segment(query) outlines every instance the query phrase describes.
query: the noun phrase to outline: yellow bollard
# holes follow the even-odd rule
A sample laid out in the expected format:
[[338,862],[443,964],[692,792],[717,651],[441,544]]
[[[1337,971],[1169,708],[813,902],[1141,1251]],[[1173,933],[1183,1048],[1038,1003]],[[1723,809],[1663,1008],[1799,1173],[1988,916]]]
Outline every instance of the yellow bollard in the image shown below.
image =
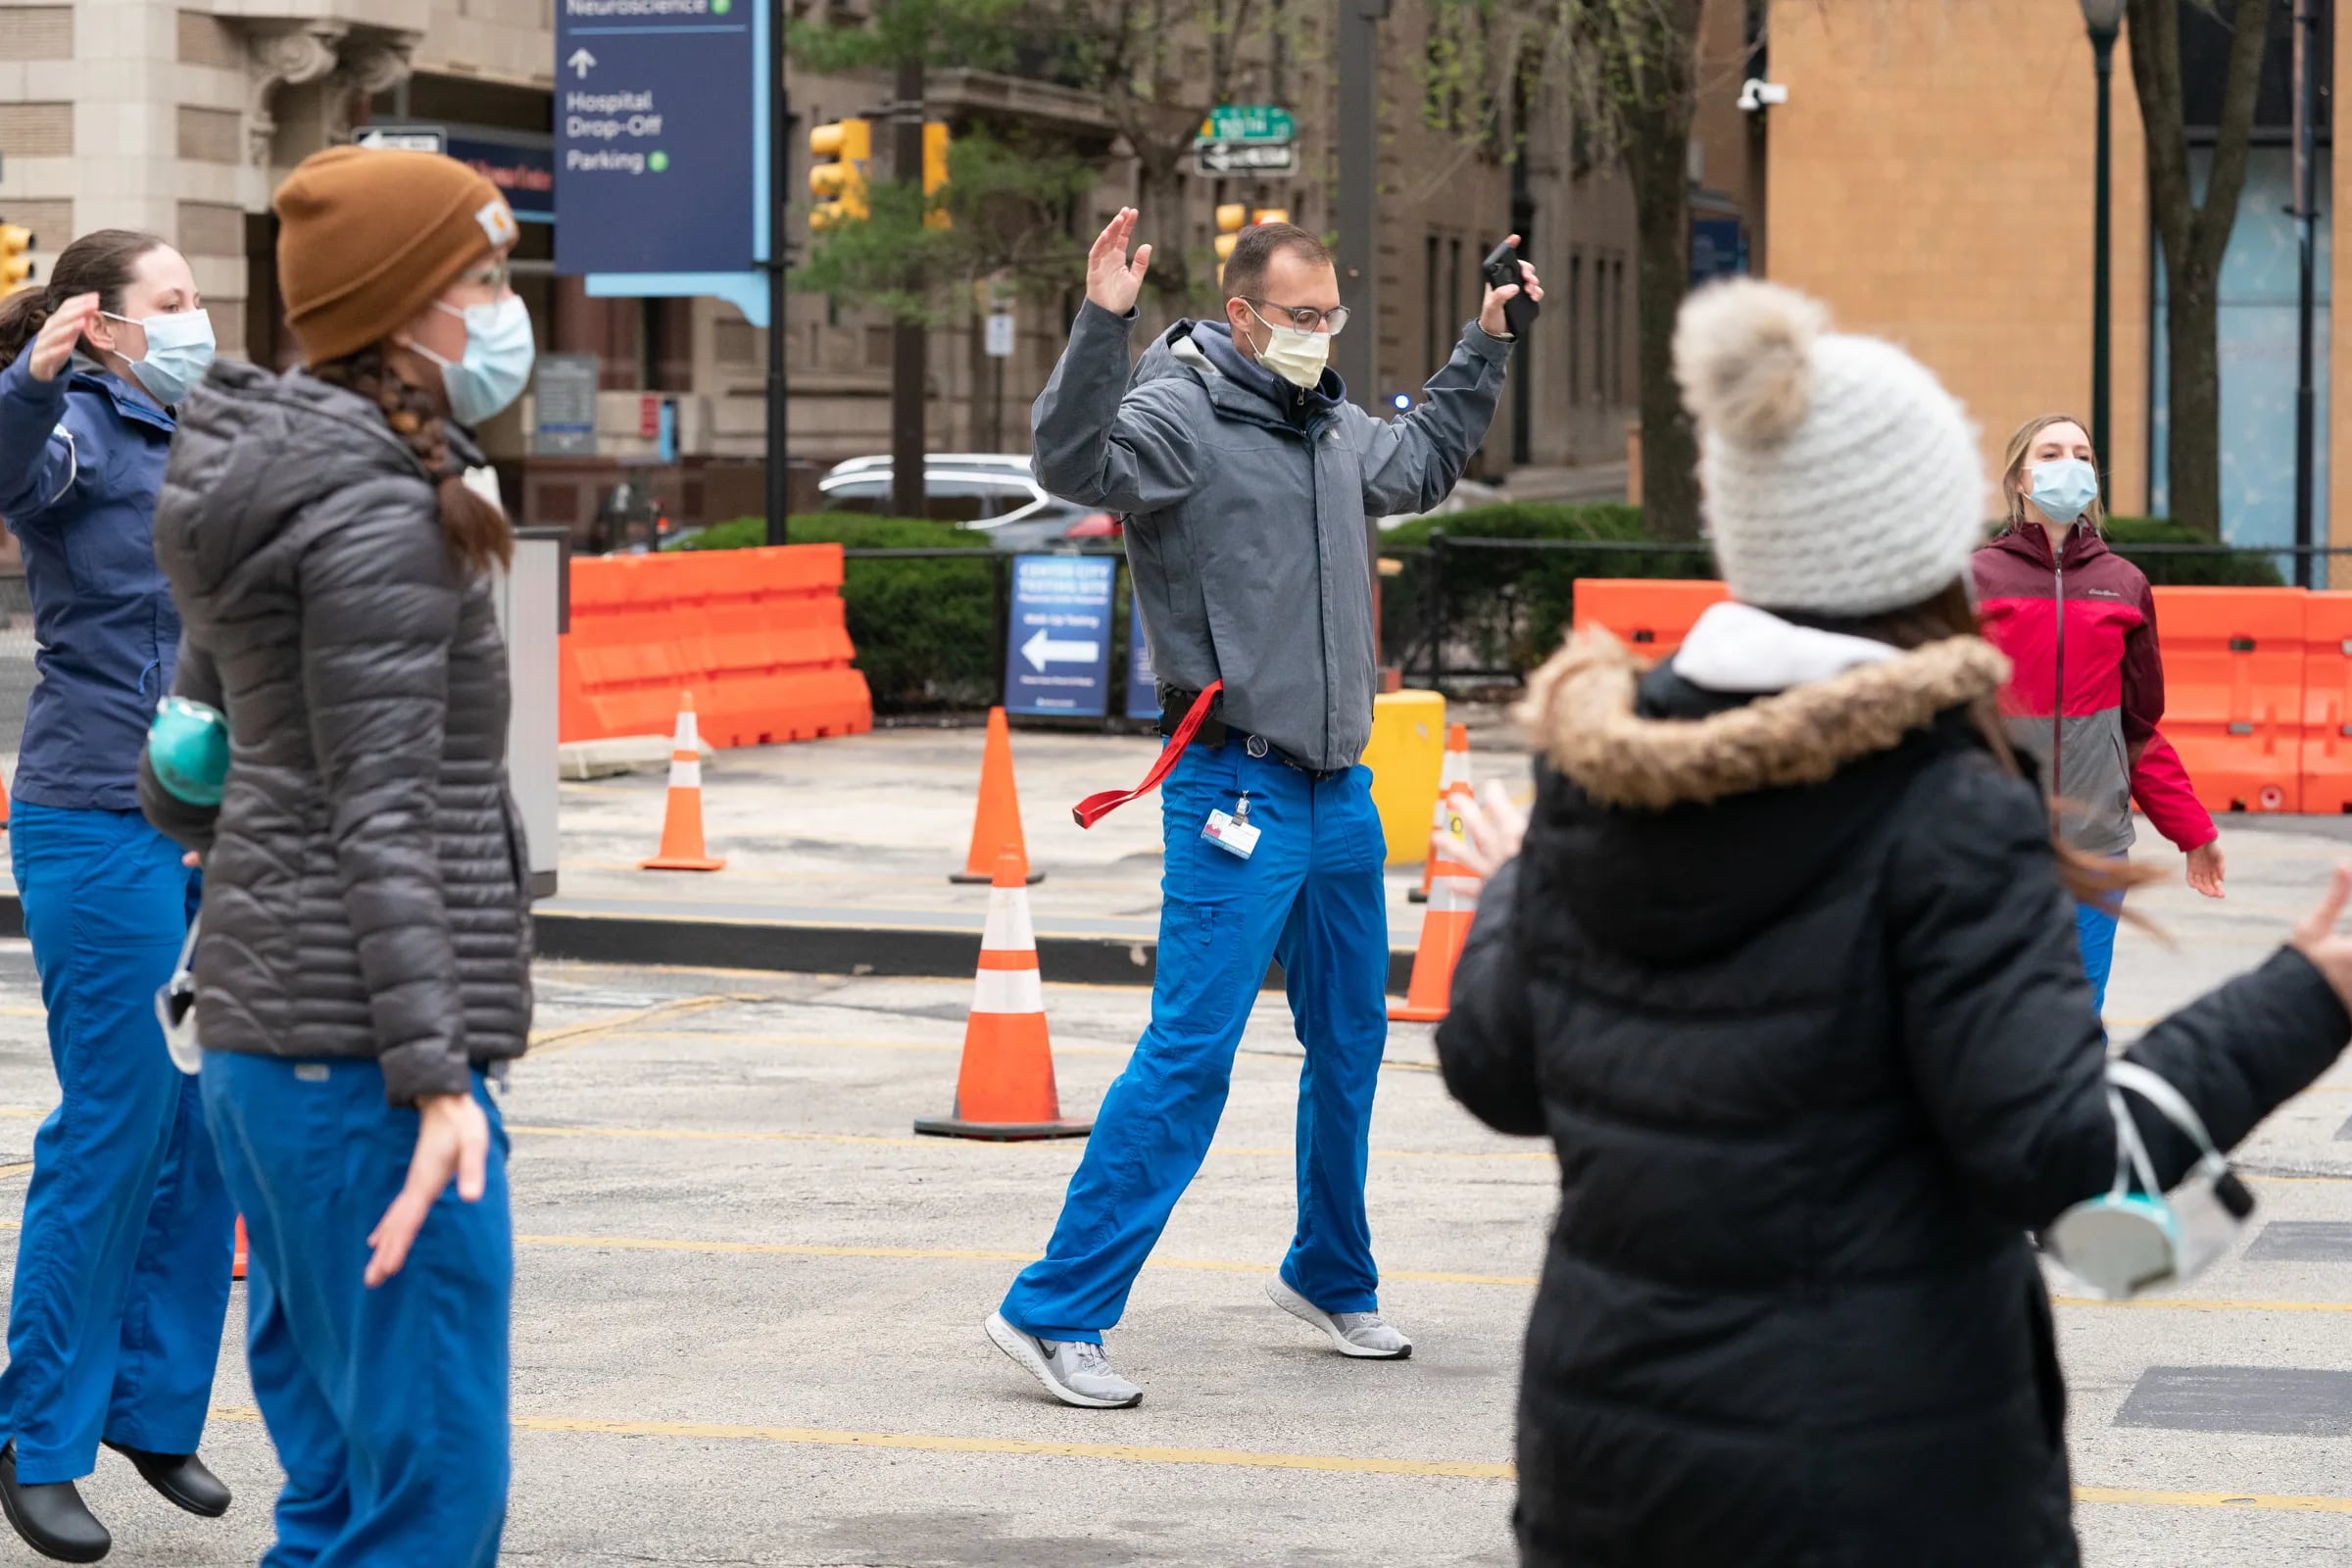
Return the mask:
[[1409,690],[1376,696],[1374,732],[1362,760],[1373,774],[1371,789],[1386,836],[1390,865],[1420,865],[1427,858],[1431,819],[1439,788],[1446,728],[1446,699],[1436,691]]

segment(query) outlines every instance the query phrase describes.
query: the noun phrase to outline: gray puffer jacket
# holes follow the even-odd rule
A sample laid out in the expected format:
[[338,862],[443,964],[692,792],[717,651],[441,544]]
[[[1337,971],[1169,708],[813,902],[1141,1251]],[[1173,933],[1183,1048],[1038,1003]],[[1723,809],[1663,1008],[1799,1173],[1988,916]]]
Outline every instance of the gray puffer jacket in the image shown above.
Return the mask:
[[184,404],[156,517],[156,552],[185,622],[174,690],[223,710],[231,732],[231,771],[218,811],[195,810],[165,793],[142,764],[141,803],[159,829],[206,856],[205,910],[196,960],[198,1033],[206,1049],[283,1057],[378,1059],[393,1103],[468,1089],[469,1068],[520,1055],[529,1030],[527,854],[506,782],[509,677],[488,583],[453,561],[444,543],[432,478],[370,402],[297,371],[279,377],[249,366],[221,364]]

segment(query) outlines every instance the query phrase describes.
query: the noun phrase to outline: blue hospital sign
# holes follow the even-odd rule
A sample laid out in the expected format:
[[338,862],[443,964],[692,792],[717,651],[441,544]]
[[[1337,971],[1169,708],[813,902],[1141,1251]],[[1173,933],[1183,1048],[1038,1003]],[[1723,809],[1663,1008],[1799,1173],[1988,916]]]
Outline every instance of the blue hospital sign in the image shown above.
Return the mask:
[[1008,713],[1102,717],[1107,712],[1115,559],[1104,557],[1047,555],[1017,557],[1014,562],[1004,700]]

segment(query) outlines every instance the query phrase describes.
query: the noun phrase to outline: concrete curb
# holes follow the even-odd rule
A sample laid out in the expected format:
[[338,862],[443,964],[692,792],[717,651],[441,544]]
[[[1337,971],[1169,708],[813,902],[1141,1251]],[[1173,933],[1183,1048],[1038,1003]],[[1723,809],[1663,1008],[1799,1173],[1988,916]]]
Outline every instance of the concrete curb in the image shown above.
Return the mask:
[[[534,917],[535,956],[574,961],[862,976],[970,978],[977,967],[979,933],[943,929],[869,928],[545,912]],[[1050,982],[1149,987],[1153,981],[1155,945],[1105,938],[1040,935],[1040,966]],[[24,937],[22,898],[12,892],[0,895],[0,939]],[[1392,952],[1388,991],[1405,994],[1413,956],[1407,952]],[[1279,966],[1271,969],[1264,986],[1278,990],[1283,983]]]
[[[535,916],[535,952],[543,957],[577,961],[863,976],[967,978],[975,972],[980,941],[977,931],[791,924],[560,912],[549,911]],[[1102,937],[1039,935],[1040,967],[1049,982],[1148,987],[1154,978],[1155,944]],[[1388,991],[1402,996],[1409,980],[1413,954],[1392,951]],[[1278,990],[1283,983],[1278,965],[1269,972],[1265,987]]]

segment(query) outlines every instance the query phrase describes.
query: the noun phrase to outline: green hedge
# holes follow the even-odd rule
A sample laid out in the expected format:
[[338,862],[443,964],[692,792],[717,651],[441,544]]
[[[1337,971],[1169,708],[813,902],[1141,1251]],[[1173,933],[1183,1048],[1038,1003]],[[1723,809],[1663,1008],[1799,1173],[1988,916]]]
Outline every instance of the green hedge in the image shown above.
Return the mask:
[[[972,552],[973,561],[850,561],[845,590],[849,628],[879,711],[982,709],[997,701],[994,575],[1002,564],[983,536],[948,523],[831,513],[792,517],[789,536],[798,543],[836,542],[853,549],[943,549]],[[1581,577],[1708,578],[1717,574],[1704,546],[1638,550],[1508,550],[1466,545],[1444,552],[1447,664],[1523,672],[1550,655],[1574,618],[1574,582]],[[1431,539],[1640,542],[1643,539],[1640,509],[1614,504],[1529,504],[1485,506],[1406,524],[1382,536],[1383,553],[1400,560],[1402,571],[1383,583],[1383,620],[1389,654],[1416,671],[1427,666]],[[2276,585],[2281,581],[2273,556],[2249,552],[2219,556],[2151,555],[2132,558],[2153,583],[2173,585]],[[2163,519],[2114,518],[2109,540],[2127,552],[2132,544],[2201,542],[2189,529]],[[673,549],[743,549],[765,543],[763,521],[749,516],[713,526]],[[1114,669],[1124,675],[1127,576],[1122,573],[1114,622]]]
[[2282,586],[2277,556],[2252,552],[2235,552],[2226,555],[2132,555],[2130,548],[2133,544],[2211,544],[2210,540],[2184,525],[2161,518],[2111,517],[2105,533],[2109,543],[2140,568],[2152,584],[2175,586]]
[[[790,517],[788,535],[794,543],[839,543],[851,549],[943,549],[971,552],[973,560],[852,560],[847,563],[844,595],[849,630],[879,711],[894,712],[986,708],[996,701],[993,579],[998,560],[986,537],[945,522],[832,513]],[[748,516],[712,526],[675,548],[694,550],[748,548],[765,544],[764,520]]]

